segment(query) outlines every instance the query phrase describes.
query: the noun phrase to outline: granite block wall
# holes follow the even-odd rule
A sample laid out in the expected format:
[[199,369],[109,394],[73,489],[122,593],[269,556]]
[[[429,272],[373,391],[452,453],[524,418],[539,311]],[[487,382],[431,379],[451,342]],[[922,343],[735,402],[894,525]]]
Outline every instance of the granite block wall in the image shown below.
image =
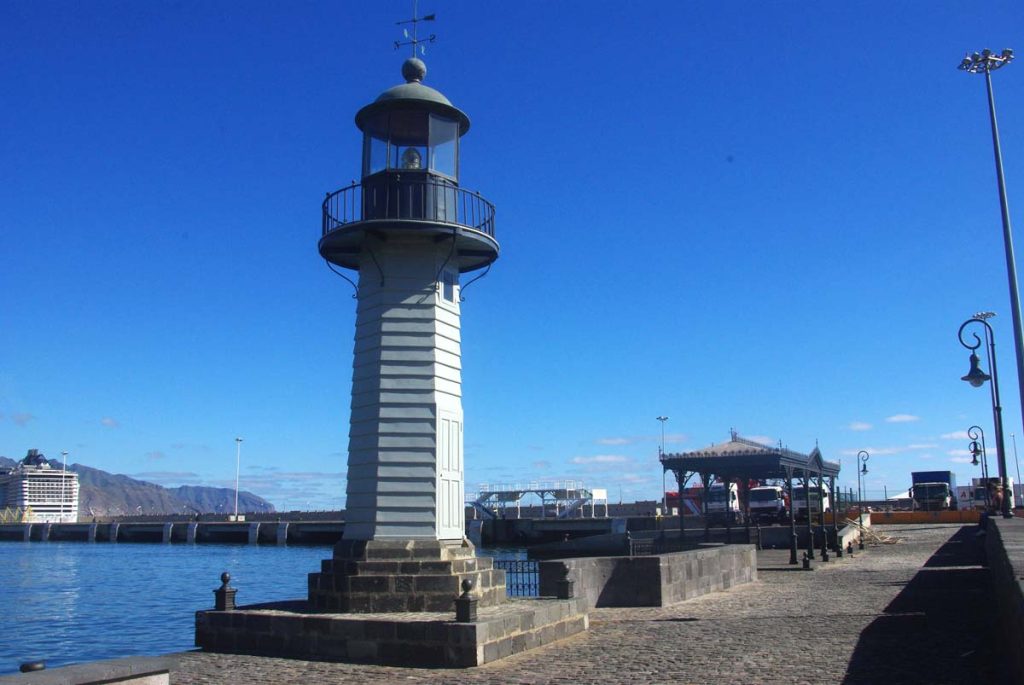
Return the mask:
[[556,584],[567,571],[574,582],[575,594],[586,602],[587,608],[604,607],[663,606],[756,580],[756,551],[754,545],[723,545],[682,552],[651,556],[621,557],[597,557],[546,561],[540,563],[540,593],[543,597],[556,595]]
[[1002,640],[1004,653],[1008,654],[1012,664],[1007,682],[1024,685],[1024,519],[991,517],[987,520],[985,550],[991,578],[996,618],[1000,626],[996,632]]

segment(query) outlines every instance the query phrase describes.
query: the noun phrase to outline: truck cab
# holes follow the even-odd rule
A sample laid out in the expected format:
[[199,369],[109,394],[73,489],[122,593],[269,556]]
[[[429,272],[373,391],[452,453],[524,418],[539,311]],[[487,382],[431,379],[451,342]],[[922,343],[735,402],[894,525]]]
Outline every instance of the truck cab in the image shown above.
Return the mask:
[[756,522],[761,520],[774,521],[783,521],[788,517],[789,507],[788,497],[783,487],[779,486],[757,486],[749,490],[749,512],[751,519]]
[[958,506],[955,475],[950,471],[930,471],[926,472],[911,472],[912,480],[911,496],[914,509],[926,511],[956,510]]
[[743,522],[743,514],[740,506],[738,488],[735,483],[729,483],[727,489],[724,483],[714,483],[708,489],[706,507],[708,521],[713,524],[734,523],[738,524]]
[[[822,495],[820,497],[818,486],[812,485],[810,491],[810,512],[812,517],[820,516],[822,511],[828,512],[832,511],[830,492],[828,486],[821,486]],[[807,508],[807,492],[805,486],[799,485],[793,488],[792,503],[795,518],[803,520],[806,520],[808,515]]]

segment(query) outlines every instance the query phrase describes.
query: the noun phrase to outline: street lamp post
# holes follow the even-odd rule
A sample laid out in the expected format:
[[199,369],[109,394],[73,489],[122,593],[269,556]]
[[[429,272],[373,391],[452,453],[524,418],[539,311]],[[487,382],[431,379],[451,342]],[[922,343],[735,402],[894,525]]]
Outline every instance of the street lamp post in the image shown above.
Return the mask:
[[[668,416],[659,416],[655,418],[661,423],[661,441],[659,449],[659,459],[664,456],[665,434],[665,424],[669,418]],[[665,469],[663,467],[663,515],[668,516],[667,495],[665,481],[666,473]],[[680,502],[680,508],[682,505],[681,500]],[[680,499],[682,493],[680,491]]]
[[868,473],[866,464],[869,459],[869,452],[862,450],[857,453],[857,462],[861,467],[857,469],[858,483],[858,498],[859,524],[863,529],[863,512],[864,488],[862,488],[862,477]]
[[[981,387],[987,380],[992,382],[992,397],[994,422],[996,438],[997,460],[1000,481],[1003,491],[1002,501],[1000,509],[1004,517],[1008,518],[1012,516],[1009,506],[1011,501],[1006,495],[1008,486],[1005,450],[1003,436],[1004,436],[997,369],[997,361],[994,346],[994,332],[986,320],[973,318],[964,322],[959,328],[958,338],[962,346],[970,350],[970,370],[962,379],[974,387]],[[977,324],[984,327],[989,345],[988,354],[991,376],[980,369],[980,360],[975,351],[983,344],[978,335],[972,332],[973,345],[964,339],[964,329],[971,324]]]
[[[984,73],[987,93],[1003,231],[1004,245],[1010,299],[1018,377],[1018,389],[1022,407],[1024,407],[1024,333],[1022,333],[1021,315],[1011,226],[1008,207],[991,77],[991,72],[1011,63],[1014,55],[1012,49],[1004,49],[1001,54],[997,55],[986,49],[981,52],[965,56],[957,68],[970,73]],[[997,434],[997,442],[1002,445],[1002,436]],[[1005,461],[1000,447],[999,456]],[[1005,468],[1001,473],[1001,477],[1005,477]],[[997,432],[1001,434],[1001,428],[997,428]],[[994,368],[994,359],[990,365]]]
[[238,504],[239,484],[240,462],[240,448],[243,438],[239,437],[235,437],[236,445],[236,479],[234,505],[234,521],[238,522]]
[[67,475],[67,457],[68,453],[66,450],[61,452],[63,461],[63,472],[61,478],[61,495],[60,518],[60,522],[63,523],[65,519],[66,493]]
[[[989,493],[989,481],[987,461],[987,452],[985,441],[984,432],[979,426],[975,425],[968,429],[967,434],[971,441],[969,448],[972,455],[972,465],[979,465],[979,455],[981,459],[980,463],[982,468],[982,480],[985,485],[985,498],[986,508],[990,507],[991,503]],[[972,488],[972,501],[973,501],[976,489]],[[981,440],[980,447],[978,442],[979,438]]]
[[[1014,462],[1017,466],[1017,486],[1022,488],[1021,481],[1021,463],[1019,459],[1017,459],[1017,436],[1012,433],[1011,432],[1010,437],[1014,444]],[[1024,493],[1021,494],[1021,499],[1018,503],[1018,506],[1024,506]]]

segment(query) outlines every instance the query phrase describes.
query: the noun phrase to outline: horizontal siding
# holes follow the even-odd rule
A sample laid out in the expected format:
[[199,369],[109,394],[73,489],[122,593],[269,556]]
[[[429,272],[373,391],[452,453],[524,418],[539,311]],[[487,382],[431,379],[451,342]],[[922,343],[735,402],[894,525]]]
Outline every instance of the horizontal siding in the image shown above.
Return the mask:
[[382,286],[376,263],[366,262],[361,271],[352,367],[353,373],[349,435],[349,475],[346,538],[436,538],[437,424],[439,404],[461,415],[461,332],[457,306],[440,306],[436,281],[438,269],[448,255],[444,248],[429,241],[419,243],[418,253],[401,247],[401,241],[378,245],[373,251],[384,277]]

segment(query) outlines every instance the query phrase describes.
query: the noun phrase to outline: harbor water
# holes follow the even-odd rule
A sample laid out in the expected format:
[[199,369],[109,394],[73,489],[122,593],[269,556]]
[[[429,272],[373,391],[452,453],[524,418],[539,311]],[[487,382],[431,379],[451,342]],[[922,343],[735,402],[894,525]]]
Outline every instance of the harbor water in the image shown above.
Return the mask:
[[[3,619],[0,635],[0,675],[16,672],[23,661],[44,660],[48,667],[119,657],[162,654],[193,649],[194,611],[213,607],[213,590],[220,585],[219,576],[224,571],[231,573],[231,585],[238,589],[237,602],[243,604],[305,598],[308,573],[318,571],[321,559],[331,556],[331,547],[229,545],[125,544],[65,542],[32,543],[0,542],[0,615]],[[478,550],[482,554],[511,558],[521,557],[521,551]]]

